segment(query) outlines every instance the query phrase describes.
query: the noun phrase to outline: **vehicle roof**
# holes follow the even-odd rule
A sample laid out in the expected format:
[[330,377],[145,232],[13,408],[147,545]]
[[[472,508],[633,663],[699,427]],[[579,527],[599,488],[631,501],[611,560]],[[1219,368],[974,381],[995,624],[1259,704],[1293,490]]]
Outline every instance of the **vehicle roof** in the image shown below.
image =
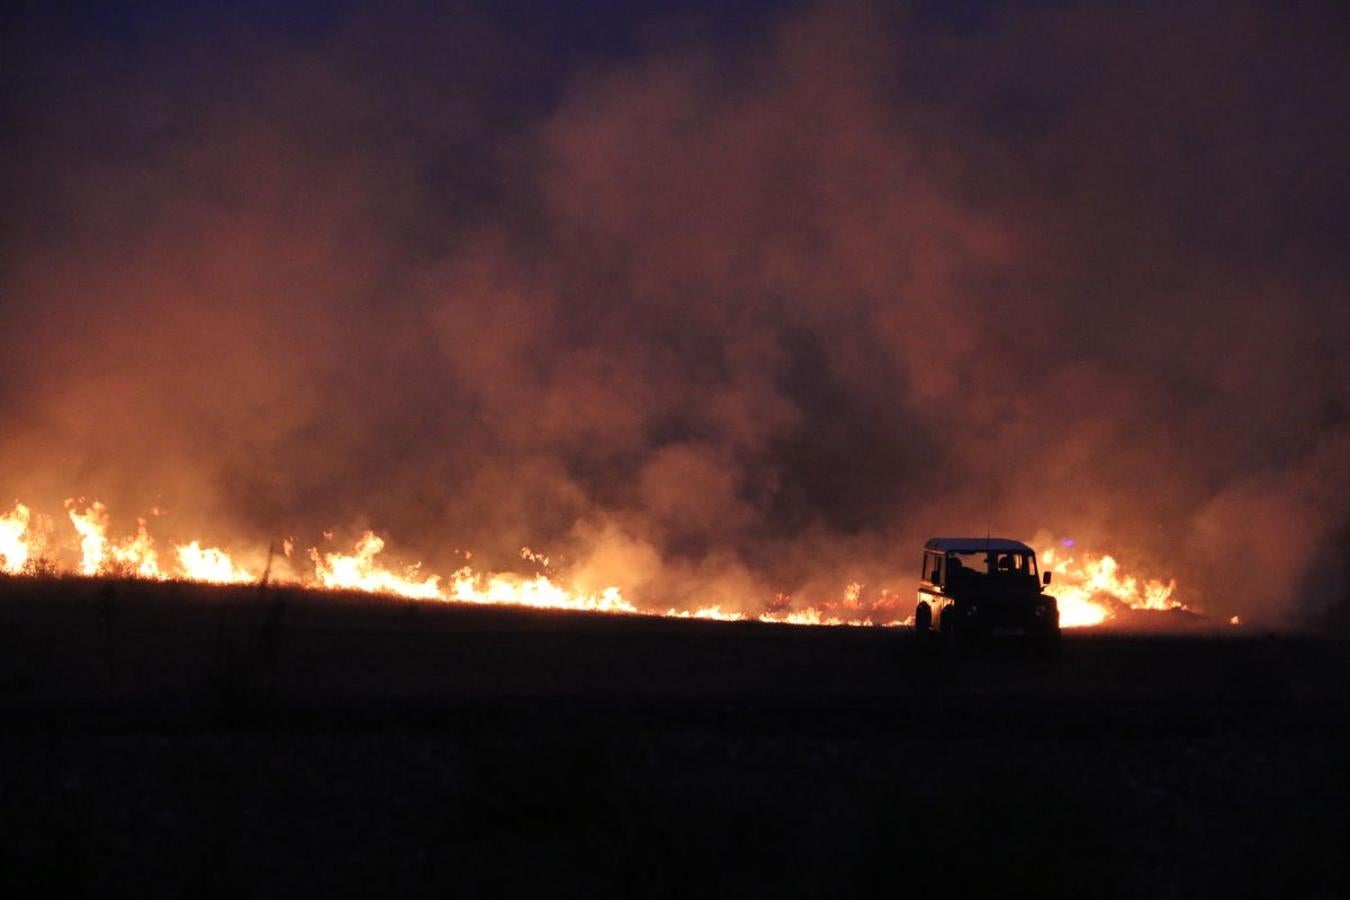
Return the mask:
[[930,538],[925,545],[925,549],[946,552],[977,552],[981,551],[1034,552],[1030,547],[1023,543],[1012,539],[987,537],[942,537]]

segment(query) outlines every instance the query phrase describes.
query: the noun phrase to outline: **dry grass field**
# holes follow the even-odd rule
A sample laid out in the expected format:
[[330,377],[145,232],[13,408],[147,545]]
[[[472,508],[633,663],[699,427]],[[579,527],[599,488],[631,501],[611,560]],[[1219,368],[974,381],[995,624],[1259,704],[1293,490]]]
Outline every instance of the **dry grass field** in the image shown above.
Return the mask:
[[772,626],[417,604],[362,596],[105,581],[6,579],[0,592],[0,889],[167,895],[497,895],[530,889],[566,896],[816,896],[855,893],[1128,897],[1201,895],[1330,897],[1350,894],[1344,850],[1350,822],[1350,644],[1308,637],[1071,635],[1058,662],[1032,662],[1015,653],[918,653],[902,630]]

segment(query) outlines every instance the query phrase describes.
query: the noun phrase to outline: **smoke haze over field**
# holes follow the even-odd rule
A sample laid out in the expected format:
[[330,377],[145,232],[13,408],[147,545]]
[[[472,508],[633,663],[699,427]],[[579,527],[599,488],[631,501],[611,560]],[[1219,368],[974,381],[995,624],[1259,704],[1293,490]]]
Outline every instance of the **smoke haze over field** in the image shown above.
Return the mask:
[[658,3],[619,14],[583,3],[573,18],[531,18],[527,4],[314,9],[285,21],[257,10],[227,22],[195,10],[161,21],[36,10],[14,25],[4,65],[4,230],[0,247],[0,495],[57,510],[67,495],[97,496],[125,515],[162,505],[167,526],[206,528],[222,539],[376,527],[399,554],[444,568],[460,547],[507,567],[525,543],[565,559],[577,579],[683,605],[717,602],[759,609],[776,594],[837,594],[848,581],[908,592],[924,536],[987,530],[1027,538],[1044,529],[1178,577],[1183,593],[1220,613],[1267,621],[1344,604],[1350,523],[1350,206],[1347,17],[1335,6],[1273,4],[968,5],[762,4],[730,21],[711,4]]

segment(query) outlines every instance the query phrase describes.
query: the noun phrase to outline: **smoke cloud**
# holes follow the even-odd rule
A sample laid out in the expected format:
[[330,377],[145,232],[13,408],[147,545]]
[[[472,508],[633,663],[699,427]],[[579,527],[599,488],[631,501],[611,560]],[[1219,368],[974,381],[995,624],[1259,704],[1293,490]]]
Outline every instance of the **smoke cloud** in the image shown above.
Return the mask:
[[338,11],[300,23],[177,20],[115,29],[30,14],[6,68],[0,303],[0,493],[57,511],[67,495],[97,496],[126,515],[158,505],[167,528],[195,529],[223,541],[374,527],[402,554],[443,570],[467,547],[487,566],[511,567],[524,544],[547,552],[582,584],[616,584],[656,605],[762,609],[777,597],[837,596],[849,581],[909,596],[923,538],[937,533],[1058,534],[1176,576],[1185,598],[1220,613],[1285,624],[1345,608],[1350,482],[1349,130],[1343,109],[1350,64],[1343,11],[1282,5],[992,6],[968,20],[860,3],[768,7],[733,26],[702,10],[629,14],[612,46],[474,8]]

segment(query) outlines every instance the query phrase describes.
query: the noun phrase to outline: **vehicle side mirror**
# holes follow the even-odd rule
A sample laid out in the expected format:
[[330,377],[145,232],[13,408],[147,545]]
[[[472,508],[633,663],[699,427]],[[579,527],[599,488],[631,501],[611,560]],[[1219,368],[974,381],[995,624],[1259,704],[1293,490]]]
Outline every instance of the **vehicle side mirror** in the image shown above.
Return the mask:
[[1047,586],[1051,584],[1052,578],[1052,573],[1053,572],[1049,571],[1044,572],[1042,580],[1043,584]]

